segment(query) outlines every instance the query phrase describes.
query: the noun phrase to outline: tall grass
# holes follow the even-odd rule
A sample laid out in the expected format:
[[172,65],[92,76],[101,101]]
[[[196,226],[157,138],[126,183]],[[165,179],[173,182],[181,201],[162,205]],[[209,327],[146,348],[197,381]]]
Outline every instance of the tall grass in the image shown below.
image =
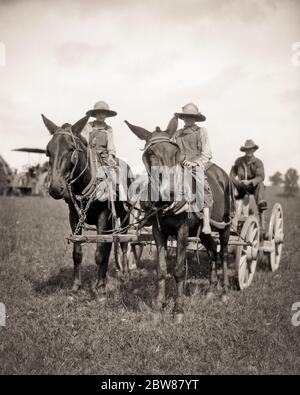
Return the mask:
[[283,204],[285,220],[285,246],[280,269],[275,273],[258,270],[250,288],[244,292],[231,291],[229,303],[224,305],[218,297],[207,303],[204,295],[205,279],[205,270],[200,270],[191,260],[188,278],[195,277],[187,290],[185,300],[186,313],[184,322],[180,325],[174,325],[171,315],[174,292],[174,282],[171,276],[167,284],[167,305],[163,321],[157,325],[152,322],[150,304],[155,294],[155,253],[144,255],[143,270],[134,273],[127,283],[120,282],[114,275],[113,261],[109,271],[108,294],[107,303],[98,302],[91,290],[95,279],[94,246],[84,246],[83,289],[76,297],[68,292],[72,284],[72,271],[71,246],[66,243],[65,237],[70,233],[67,208],[64,203],[38,197],[0,198],[0,302],[5,303],[7,311],[7,324],[5,328],[0,327],[0,373],[40,374],[44,373],[143,374],[151,373],[196,374],[210,373],[266,374],[300,373],[300,328],[291,325],[291,305],[300,299],[300,270],[299,266],[300,250],[299,234],[300,220],[300,198],[283,199],[276,196],[270,190],[268,198],[271,204],[278,200]]

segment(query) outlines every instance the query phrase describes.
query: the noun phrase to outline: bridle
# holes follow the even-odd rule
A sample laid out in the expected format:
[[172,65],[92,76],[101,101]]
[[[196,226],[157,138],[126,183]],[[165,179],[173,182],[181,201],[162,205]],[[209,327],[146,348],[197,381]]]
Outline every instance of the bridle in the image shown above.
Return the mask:
[[158,143],[166,142],[171,144],[178,148],[179,152],[180,150],[180,148],[177,143],[173,142],[169,137],[163,136],[156,136],[147,141],[143,150],[143,152],[142,159],[147,171],[149,177],[150,175],[150,170],[146,160],[145,156],[148,150],[154,145]]
[[[188,204],[185,200],[184,202],[179,202],[175,203],[175,202],[158,207],[152,203],[150,209],[147,213],[151,216],[155,215],[157,221],[158,227],[160,230],[160,224],[158,215],[160,212],[162,216],[167,215],[175,214],[175,215],[179,214],[184,207]],[[155,181],[152,176],[150,169],[145,156],[149,149],[154,145],[158,143],[166,142],[171,144],[175,146],[180,152],[180,148],[176,142],[172,141],[169,137],[163,136],[157,136],[150,139],[146,144],[143,150],[143,154],[142,158],[150,181],[150,185]]]
[[71,158],[71,162],[73,165],[70,175],[67,176],[65,180],[68,187],[69,187],[81,177],[87,169],[88,167],[88,148],[87,151],[87,157],[86,164],[84,168],[79,174],[79,175],[74,178],[73,177],[79,162],[79,152],[80,152],[84,151],[80,147],[80,138],[74,135],[71,128],[72,127],[61,129],[58,129],[52,136],[63,135],[71,136],[75,148],[72,153]]

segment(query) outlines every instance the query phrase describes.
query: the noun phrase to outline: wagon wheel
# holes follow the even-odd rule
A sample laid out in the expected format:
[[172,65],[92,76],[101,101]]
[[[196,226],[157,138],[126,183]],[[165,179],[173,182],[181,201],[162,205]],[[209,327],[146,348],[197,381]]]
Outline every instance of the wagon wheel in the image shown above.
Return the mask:
[[269,260],[271,269],[273,272],[277,270],[279,266],[282,254],[283,242],[284,237],[283,228],[283,213],[282,206],[277,202],[273,207],[270,219],[269,225],[269,229],[267,235],[267,239],[273,244],[273,248],[269,255]]
[[260,235],[260,231],[258,219],[254,216],[249,216],[244,223],[241,231],[240,238],[241,242],[245,242],[249,245],[241,245],[237,246],[236,251],[235,259],[236,265],[236,273],[238,285],[239,289],[242,290],[248,288],[252,282],[256,269],[259,246]]

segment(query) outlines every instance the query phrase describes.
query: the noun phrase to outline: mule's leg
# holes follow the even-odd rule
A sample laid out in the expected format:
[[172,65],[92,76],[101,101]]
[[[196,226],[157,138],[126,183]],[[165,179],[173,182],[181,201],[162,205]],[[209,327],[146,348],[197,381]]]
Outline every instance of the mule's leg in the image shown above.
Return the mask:
[[[99,292],[104,294],[105,292],[106,281],[106,277],[110,252],[112,247],[111,243],[97,243],[96,251],[95,254],[95,258],[98,269],[97,272],[97,277],[96,288]],[[111,224],[111,220],[109,220],[109,213],[108,209],[103,209],[98,217],[97,228],[97,233],[100,234],[107,230]]]
[[128,243],[121,243],[122,256],[123,274],[125,277],[126,279],[129,275],[129,267],[127,255],[128,247]]
[[[74,273],[74,277],[72,289],[72,292],[77,292],[80,288],[82,284],[81,273],[81,264],[83,255],[82,252],[82,247],[80,243],[74,243],[73,246],[73,255]],[[78,218],[77,214],[73,208],[69,206],[69,219],[72,231],[74,234],[78,220]],[[82,234],[81,229],[77,234]]]
[[158,229],[156,225],[153,225],[153,236],[155,240],[157,249],[157,270],[158,290],[156,300],[154,307],[156,313],[160,313],[165,306],[166,302],[165,291],[165,283],[167,275],[166,245],[167,236]]
[[201,234],[201,240],[203,244],[206,248],[208,253],[210,267],[209,265],[209,282],[210,282],[209,286],[209,290],[207,296],[209,298],[213,296],[213,293],[216,288],[218,284],[217,267],[218,259],[219,259],[217,251],[217,246],[214,240],[210,234]]
[[175,271],[174,274],[176,282],[177,287],[177,291],[173,313],[174,315],[175,322],[179,323],[183,320],[184,306],[183,304],[184,288],[185,266],[186,262],[186,252],[188,241],[189,229],[187,224],[183,223],[178,230],[177,235],[177,251]]
[[81,271],[81,269],[82,255],[83,257],[81,244],[77,243],[74,243],[73,248],[73,252],[74,272],[74,281],[72,289],[73,292],[77,292],[80,288],[82,284]]
[[230,227],[228,226],[224,229],[219,231],[221,248],[220,253],[222,263],[223,271],[223,295],[227,295],[229,287],[228,268],[228,244],[230,236]]

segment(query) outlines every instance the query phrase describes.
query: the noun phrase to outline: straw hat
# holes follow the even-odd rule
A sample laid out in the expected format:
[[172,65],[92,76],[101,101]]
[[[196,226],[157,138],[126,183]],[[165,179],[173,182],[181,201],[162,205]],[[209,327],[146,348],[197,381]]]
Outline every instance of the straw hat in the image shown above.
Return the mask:
[[175,116],[176,115],[181,119],[188,117],[193,117],[198,122],[202,122],[206,120],[206,117],[202,114],[199,111],[197,106],[193,103],[189,103],[182,107],[182,112],[178,113],[175,113]]
[[95,102],[94,109],[87,111],[86,115],[87,115],[95,117],[97,113],[103,113],[107,116],[105,117],[112,117],[117,115],[117,112],[110,110],[109,106],[106,102],[102,101]]

